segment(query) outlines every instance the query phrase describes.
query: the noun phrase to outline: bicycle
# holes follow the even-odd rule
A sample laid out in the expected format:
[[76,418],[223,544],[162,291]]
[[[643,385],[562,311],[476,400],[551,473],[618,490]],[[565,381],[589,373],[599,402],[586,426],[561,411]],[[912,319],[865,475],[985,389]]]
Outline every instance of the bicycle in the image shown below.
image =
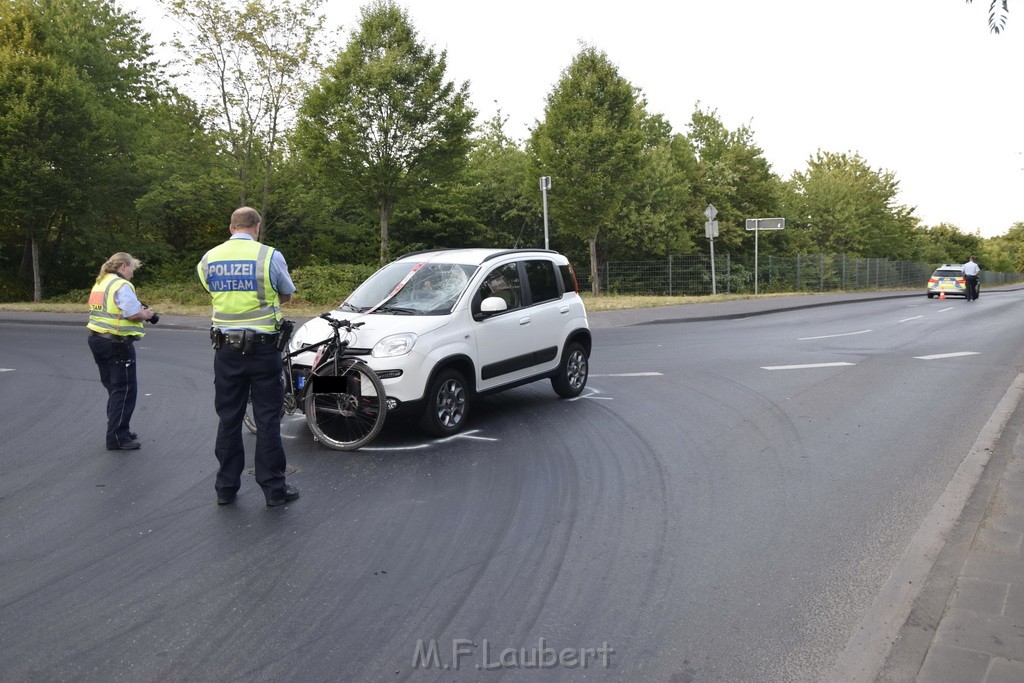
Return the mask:
[[[332,329],[331,336],[312,344],[305,345],[292,352],[283,351],[285,394],[282,414],[292,415],[298,410],[302,411],[315,440],[332,449],[346,451],[355,450],[369,443],[381,431],[387,412],[386,392],[379,377],[366,363],[357,358],[343,356],[350,342],[341,336],[341,329],[351,332],[364,324],[334,319],[327,312],[318,316],[327,321]],[[294,371],[292,358],[310,351],[317,351],[309,372]],[[242,421],[251,432],[256,433],[257,427],[251,413],[251,397]]]

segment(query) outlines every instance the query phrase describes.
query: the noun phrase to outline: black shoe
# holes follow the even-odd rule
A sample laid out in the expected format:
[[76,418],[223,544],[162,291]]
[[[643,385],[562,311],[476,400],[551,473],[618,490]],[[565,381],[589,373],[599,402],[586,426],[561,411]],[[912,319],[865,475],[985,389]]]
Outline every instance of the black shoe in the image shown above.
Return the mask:
[[266,503],[268,507],[274,507],[282,505],[295,500],[300,497],[299,490],[291,485],[286,485],[283,496],[274,500],[268,499]]
[[138,438],[138,434],[132,431],[128,431],[128,435],[131,440],[137,440]]
[[132,439],[131,441],[115,446],[108,446],[106,450],[135,450],[141,448],[141,443]]
[[217,499],[217,504],[222,506],[232,504],[236,499],[236,495],[232,494],[233,495],[223,494],[224,495],[218,494]]

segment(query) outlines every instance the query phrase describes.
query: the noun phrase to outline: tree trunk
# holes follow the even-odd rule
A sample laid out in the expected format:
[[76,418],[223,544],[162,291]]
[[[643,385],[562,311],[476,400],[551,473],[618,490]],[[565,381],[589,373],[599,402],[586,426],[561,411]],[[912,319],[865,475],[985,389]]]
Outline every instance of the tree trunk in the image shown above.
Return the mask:
[[39,270],[39,251],[37,242],[35,236],[31,236],[31,252],[33,279],[33,301],[37,303],[41,302],[42,295],[41,276]]
[[390,220],[394,209],[394,202],[385,200],[380,203],[380,257],[381,266],[386,265],[389,261],[389,249],[388,232]]
[[595,236],[588,238],[590,259],[591,281],[591,289],[594,296],[600,296],[600,279],[599,275],[596,249],[597,237]]

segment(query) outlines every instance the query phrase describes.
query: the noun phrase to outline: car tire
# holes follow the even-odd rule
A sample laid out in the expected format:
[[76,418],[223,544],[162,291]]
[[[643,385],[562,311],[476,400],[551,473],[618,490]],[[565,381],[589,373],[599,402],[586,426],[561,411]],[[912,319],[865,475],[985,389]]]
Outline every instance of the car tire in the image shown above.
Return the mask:
[[469,413],[470,391],[463,374],[455,369],[449,368],[438,373],[430,383],[426,396],[426,406],[419,422],[420,427],[429,434],[441,437],[453,435],[463,428]]
[[556,393],[563,398],[574,398],[580,395],[585,388],[589,374],[589,363],[587,354],[582,344],[578,342],[571,342],[564,348],[562,361],[555,376],[550,379]]
[[930,292],[926,294],[928,299],[932,299],[934,295],[934,294]]

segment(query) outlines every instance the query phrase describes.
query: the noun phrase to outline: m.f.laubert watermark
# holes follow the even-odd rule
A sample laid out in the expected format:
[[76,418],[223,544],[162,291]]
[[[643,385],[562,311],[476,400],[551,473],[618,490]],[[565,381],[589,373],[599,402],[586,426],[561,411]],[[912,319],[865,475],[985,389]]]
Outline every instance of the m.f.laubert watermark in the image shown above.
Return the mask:
[[535,646],[497,648],[486,637],[478,643],[470,639],[453,639],[449,659],[443,659],[449,652],[445,649],[439,648],[436,639],[417,640],[414,652],[412,665],[414,669],[460,670],[472,666],[477,670],[583,668],[609,668],[612,654],[616,651],[605,642],[599,647],[574,647],[554,648],[541,636]]

